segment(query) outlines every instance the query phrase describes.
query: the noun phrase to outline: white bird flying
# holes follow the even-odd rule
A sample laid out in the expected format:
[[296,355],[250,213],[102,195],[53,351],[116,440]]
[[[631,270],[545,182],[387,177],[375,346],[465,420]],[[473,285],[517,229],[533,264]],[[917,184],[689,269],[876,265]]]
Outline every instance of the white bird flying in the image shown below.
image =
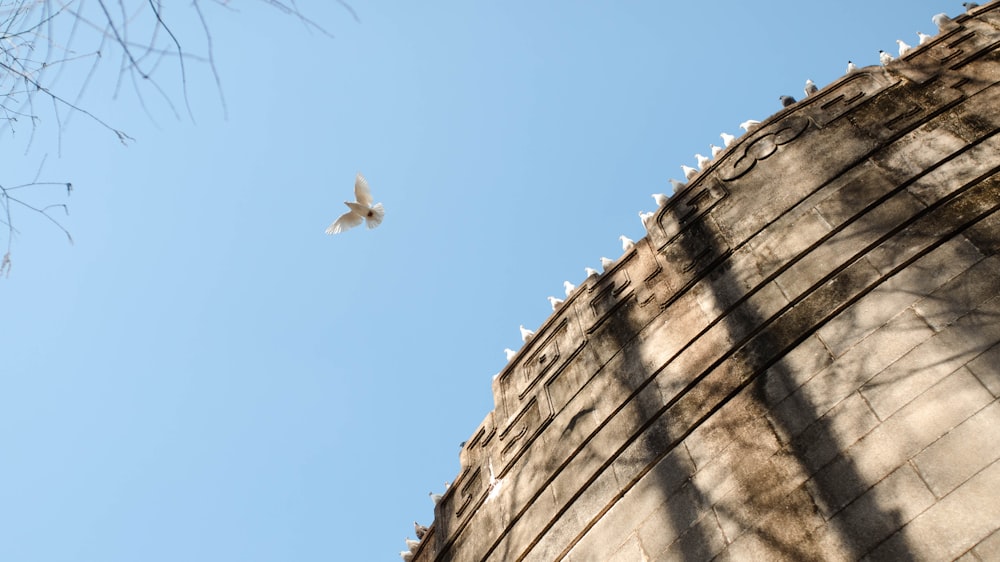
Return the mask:
[[736,139],[736,137],[727,133],[723,132],[724,133],[720,133],[720,137],[721,137],[724,143],[724,147],[728,147],[733,144]]
[[887,65],[894,60],[892,56],[888,53],[880,49],[879,54],[880,63],[883,67]]
[[575,289],[577,287],[568,281],[564,281],[563,285],[564,285],[565,294],[568,298],[569,297]]
[[933,36],[918,31],[915,33],[917,33],[919,40],[919,45],[922,45],[927,43],[933,39]]
[[[658,207],[662,207],[668,203],[669,199],[667,195],[660,193],[651,195]],[[671,180],[672,182],[677,180]],[[683,186],[683,184],[680,185]]]
[[600,259],[602,266],[602,270],[606,271],[614,265],[614,260],[605,257],[601,257]]
[[511,361],[516,355],[516,351],[507,348],[504,349],[507,361]]
[[713,144],[710,144],[710,147],[713,158],[718,157],[719,154],[723,151],[723,147],[719,147]]
[[755,128],[760,125],[760,121],[751,119],[743,122],[739,125],[744,131],[749,132],[753,128]]
[[431,492],[429,492],[429,496],[432,502],[436,505],[443,499],[443,494],[439,494]]
[[938,27],[939,31],[943,31],[949,24],[953,23],[953,20],[944,13],[940,13],[932,16],[932,22]]
[[551,305],[553,311],[557,310],[563,303],[565,301],[549,295],[548,299]]
[[697,169],[685,165],[681,165],[682,170],[687,180],[693,179],[692,178],[697,175],[698,171]]
[[414,525],[415,533],[418,539],[418,540],[422,540],[428,531],[428,527],[421,525],[414,521]]
[[405,540],[407,546],[410,552],[415,552],[420,544],[420,540],[413,540],[406,537]]
[[[669,181],[675,194],[685,188],[686,184],[677,180],[671,178]],[[719,147],[714,147],[717,148]]]
[[588,278],[590,277],[599,275],[599,273],[596,269],[588,267],[585,267],[585,272]]
[[711,159],[700,154],[694,154],[697,162],[698,170],[702,170],[706,167],[711,163]]
[[620,239],[622,243],[622,247],[625,252],[630,250],[635,247],[635,242],[629,238],[624,235],[620,235]]
[[818,87],[811,79],[807,79],[805,83],[804,89],[804,93],[807,97],[814,94],[818,92]]
[[848,74],[856,71],[857,69],[856,65],[851,61],[849,59],[846,71]]
[[650,223],[655,215],[655,212],[650,212],[644,213],[640,211],[639,216],[644,227],[649,228]]
[[383,220],[385,211],[382,203],[373,204],[373,199],[367,182],[361,173],[357,173],[354,190],[356,202],[344,202],[350,211],[342,215],[326,229],[326,234],[336,234],[347,230],[360,224],[364,221],[369,229],[377,227]]
[[896,40],[899,47],[898,53],[900,58],[904,56],[912,49],[912,46],[899,39]]
[[522,325],[519,325],[522,341],[526,343],[531,340],[534,336],[535,332],[531,330],[527,329]]

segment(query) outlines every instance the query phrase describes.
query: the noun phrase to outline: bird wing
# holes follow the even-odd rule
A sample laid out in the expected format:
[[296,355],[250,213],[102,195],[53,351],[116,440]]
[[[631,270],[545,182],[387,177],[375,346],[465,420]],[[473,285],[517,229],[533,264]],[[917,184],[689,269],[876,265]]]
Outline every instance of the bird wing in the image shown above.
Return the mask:
[[345,231],[358,225],[364,220],[363,216],[358,214],[353,211],[349,211],[341,216],[326,229],[326,234],[336,234]]
[[367,181],[360,172],[356,175],[355,189],[355,197],[358,203],[366,207],[371,207],[373,200]]

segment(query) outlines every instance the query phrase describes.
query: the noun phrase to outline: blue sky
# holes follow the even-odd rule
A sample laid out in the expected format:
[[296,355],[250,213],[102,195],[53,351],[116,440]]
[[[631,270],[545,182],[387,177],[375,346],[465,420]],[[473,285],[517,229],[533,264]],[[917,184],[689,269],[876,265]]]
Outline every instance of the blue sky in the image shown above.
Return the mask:
[[[128,82],[115,93],[116,61],[102,67],[81,101],[86,108],[136,139],[127,146],[81,114],[73,115],[58,138],[50,111],[28,147],[27,128],[4,132],[3,186],[40,180],[74,183],[71,197],[59,186],[20,191],[32,204],[68,203],[71,214],[59,218],[75,241],[41,218],[16,207],[11,270],[0,291],[0,561],[263,561],[396,560],[415,519],[430,525],[433,508],[427,494],[457,476],[459,447],[492,408],[491,377],[505,365],[504,347],[519,348],[518,326],[539,327],[551,312],[546,295],[563,296],[562,280],[578,283],[601,256],[620,256],[619,235],[644,236],[637,213],[655,208],[650,193],[669,191],[668,181],[746,119],[763,119],[779,109],[779,94],[801,95],[806,77],[823,86],[841,76],[849,58],[860,66],[877,64],[879,48],[896,53],[895,38],[917,43],[916,30],[934,34],[932,14],[961,12],[960,2],[846,0],[840,3],[738,2],[351,2],[360,23],[335,2],[301,3],[304,12],[335,35],[329,38],[260,3],[246,3],[236,12],[205,3],[226,109],[207,66],[190,60],[186,67],[192,119],[185,109],[176,66],[165,62],[156,75],[181,118],[153,90],[144,90],[145,112]],[[323,229],[346,209],[358,170],[387,209],[383,226],[326,236]],[[173,14],[177,38],[194,51],[205,48],[199,24],[185,3]],[[58,83],[70,89],[85,71],[67,70]]]

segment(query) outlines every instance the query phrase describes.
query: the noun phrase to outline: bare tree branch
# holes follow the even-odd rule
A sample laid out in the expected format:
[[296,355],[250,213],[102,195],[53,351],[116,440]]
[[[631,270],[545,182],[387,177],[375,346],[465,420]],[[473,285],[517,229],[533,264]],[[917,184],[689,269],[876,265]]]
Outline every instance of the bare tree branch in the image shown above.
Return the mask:
[[[154,113],[145,100],[150,92],[179,120],[180,116],[174,105],[177,94],[183,98],[188,119],[196,120],[188,93],[190,76],[188,63],[205,64],[211,73],[226,119],[228,113],[208,18],[200,0],[192,0],[188,3],[165,3],[160,0],[0,0],[0,140],[15,141],[21,123],[31,124],[24,142],[27,155],[35,142],[43,117],[50,107],[55,126],[57,154],[63,151],[62,133],[74,115],[80,114],[110,132],[125,146],[134,139],[107,119],[83,106],[84,93],[90,88],[101,84],[102,62],[118,60],[117,77],[109,80],[111,99],[117,99],[125,82],[129,82],[141,107],[155,124]],[[72,244],[71,232],[50,212],[59,207],[68,215],[68,206],[64,203],[38,204],[20,194],[27,188],[42,190],[47,186],[64,186],[68,197],[73,185],[67,182],[40,182],[41,166],[33,181],[9,187],[0,184],[0,223],[7,228],[7,249],[0,263],[0,276],[9,275],[11,267],[11,248],[18,231],[13,224],[20,209],[41,216],[61,230]],[[327,30],[303,14],[294,0],[257,0],[263,5],[299,20],[309,30],[333,37]],[[176,31],[185,16],[196,20],[201,33],[194,37],[181,37]],[[176,64],[175,86],[168,88],[158,80],[167,72],[164,62]],[[81,70],[82,79],[63,88],[58,82],[73,68]],[[212,5],[230,12],[238,11],[226,0],[209,0]],[[336,1],[357,22],[361,22],[357,14],[345,0]],[[39,94],[49,103],[35,104]],[[188,48],[192,41],[196,46],[194,52]]]

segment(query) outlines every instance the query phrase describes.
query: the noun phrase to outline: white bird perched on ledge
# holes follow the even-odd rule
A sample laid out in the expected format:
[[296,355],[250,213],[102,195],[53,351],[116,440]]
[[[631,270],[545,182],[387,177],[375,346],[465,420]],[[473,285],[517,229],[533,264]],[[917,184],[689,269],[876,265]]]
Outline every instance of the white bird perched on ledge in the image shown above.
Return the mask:
[[682,170],[687,180],[693,179],[692,178],[697,175],[698,171],[697,169],[685,165],[681,165]]
[[929,42],[933,39],[933,36],[917,31],[916,33],[919,39],[919,45],[923,45]]
[[381,202],[373,205],[373,199],[366,180],[359,171],[357,175],[354,189],[356,202],[344,202],[350,211],[342,215],[325,230],[326,234],[337,234],[365,222],[369,229],[377,227],[382,221],[384,217],[384,208]]
[[428,531],[428,527],[421,525],[414,521],[414,525],[415,533],[418,539],[418,540],[422,540]]
[[698,170],[702,170],[706,167],[711,163],[711,159],[700,154],[694,154],[697,162]]
[[588,278],[594,276],[598,276],[599,272],[598,271],[594,269],[589,267],[585,267],[585,272]]
[[709,144],[710,148],[713,158],[718,157],[718,156],[723,150],[724,149],[713,144]]
[[669,199],[667,195],[660,193],[650,195],[655,202],[658,207],[663,207],[668,203]]
[[887,65],[895,59],[888,53],[883,50],[879,50],[879,57],[880,63],[883,67]]
[[577,287],[568,281],[564,281],[563,285],[564,285],[565,294],[568,298],[569,297],[575,289]]
[[746,132],[750,132],[751,129],[755,128],[760,125],[760,121],[751,119],[743,122],[738,126]]
[[535,332],[531,330],[527,329],[522,325],[519,325],[521,337],[523,342],[528,343],[534,336]]
[[420,544],[420,540],[413,540],[406,537],[405,540],[407,546],[410,552],[415,552]]
[[601,257],[600,259],[602,266],[602,268],[605,272],[613,266],[615,262],[613,262],[615,261],[605,257]]
[[846,73],[849,74],[856,71],[857,67],[853,62],[849,60],[847,66]]
[[897,39],[896,41],[899,47],[898,53],[900,58],[904,56],[911,50],[912,50],[912,46],[906,43],[902,39]]
[[945,13],[940,13],[932,16],[932,22],[937,26],[939,31],[943,31],[945,27],[949,25],[954,23],[952,19]]
[[805,83],[804,89],[804,93],[807,97],[814,94],[818,92],[818,87],[811,79],[807,79]]
[[504,351],[506,358],[507,361],[511,361],[516,355],[516,351],[512,350],[508,348],[505,348]]
[[400,554],[401,559],[405,562],[410,562],[413,560],[413,556],[414,556],[413,552],[407,551],[401,551]]
[[[686,184],[675,179],[672,178],[668,180],[671,185],[674,194],[682,190],[686,187]],[[713,147],[713,149],[718,148],[721,153],[722,148],[717,147]]]
[[724,132],[720,134],[720,138],[721,137],[724,143],[724,147],[728,147],[734,143],[737,137]]
[[648,212],[644,213],[640,211],[639,216],[643,225],[648,230],[650,222],[656,214],[653,212]]
[[429,496],[432,502],[436,505],[443,499],[443,494],[439,494],[431,492],[430,491]]
[[635,245],[634,241],[624,235],[620,235],[619,239],[621,240],[622,244],[623,251],[626,252],[632,249]]
[[547,297],[549,301],[553,311],[555,311],[562,305],[564,301],[552,296]]

